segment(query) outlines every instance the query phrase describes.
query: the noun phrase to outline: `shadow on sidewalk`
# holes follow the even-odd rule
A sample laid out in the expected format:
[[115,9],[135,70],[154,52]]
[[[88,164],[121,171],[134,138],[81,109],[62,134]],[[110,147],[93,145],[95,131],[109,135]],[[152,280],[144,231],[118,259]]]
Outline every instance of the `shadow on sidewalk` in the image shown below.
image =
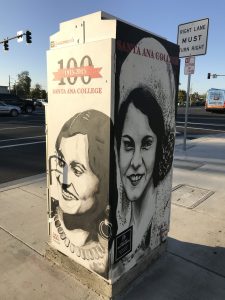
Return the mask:
[[168,238],[168,252],[157,261],[141,276],[135,281],[122,299],[128,300],[134,300],[138,299],[147,300],[181,300],[221,300],[225,299],[225,248],[221,247],[211,247],[190,243],[180,241],[172,238]]
[[[185,260],[190,263],[192,263],[208,271],[212,272],[216,274],[225,278],[225,248],[220,246],[211,247],[209,246],[198,244],[191,243],[182,241],[169,237],[168,240],[168,252]],[[193,231],[193,236],[195,233]],[[220,242],[219,240],[216,242]]]

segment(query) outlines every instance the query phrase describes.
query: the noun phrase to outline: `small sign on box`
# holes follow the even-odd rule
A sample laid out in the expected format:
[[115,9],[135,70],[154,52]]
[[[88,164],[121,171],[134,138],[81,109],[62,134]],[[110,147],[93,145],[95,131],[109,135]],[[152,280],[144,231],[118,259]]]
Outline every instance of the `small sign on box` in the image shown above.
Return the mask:
[[115,243],[115,255],[114,259],[116,263],[118,261],[121,259],[132,251],[132,246],[133,232],[133,228],[132,226],[130,227],[118,235],[116,236]]

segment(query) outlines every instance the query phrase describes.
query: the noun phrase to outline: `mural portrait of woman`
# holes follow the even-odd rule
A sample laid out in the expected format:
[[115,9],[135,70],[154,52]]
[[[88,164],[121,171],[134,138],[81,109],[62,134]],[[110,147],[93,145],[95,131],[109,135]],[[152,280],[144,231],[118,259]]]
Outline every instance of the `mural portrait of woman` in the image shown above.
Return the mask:
[[[146,250],[150,250],[160,244],[160,228],[165,225],[168,227],[168,220],[158,217],[161,210],[167,209],[165,199],[162,194],[162,187],[163,185],[164,191],[170,189],[170,181],[174,142],[175,129],[174,125],[175,95],[175,82],[171,63],[156,58],[144,57],[136,54],[135,51],[131,51],[127,56],[122,64],[119,81],[120,87],[118,111],[116,117],[115,126],[118,163],[119,191],[120,190],[117,210],[118,228],[118,232],[122,232],[127,228],[132,227],[133,236],[132,243],[132,251],[127,255],[121,259],[120,264],[129,269],[146,253]],[[151,49],[168,56],[167,51],[161,43],[153,38],[142,38],[135,47],[139,48],[142,53],[142,49]]]
[[86,267],[107,278],[108,274],[108,246],[113,233],[112,224],[110,218],[109,191],[109,181],[108,164],[110,152],[110,140],[108,136],[110,132],[110,118],[103,113],[93,109],[77,113],[64,124],[59,133],[55,144],[56,154],[49,159],[56,161],[54,170],[52,161],[50,169],[53,177],[55,176],[57,191],[57,199],[53,200],[55,229],[60,238],[60,242],[63,246],[74,259]]

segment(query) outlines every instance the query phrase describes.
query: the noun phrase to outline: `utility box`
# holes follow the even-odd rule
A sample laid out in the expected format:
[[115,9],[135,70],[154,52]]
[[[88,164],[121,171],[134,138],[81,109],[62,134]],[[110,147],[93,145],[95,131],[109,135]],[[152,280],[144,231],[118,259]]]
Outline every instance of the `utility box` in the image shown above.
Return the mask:
[[177,93],[179,70],[179,47],[159,36],[129,24],[103,12],[92,14],[61,23],[59,31],[50,37],[50,49],[47,53],[48,77],[48,108],[46,117],[47,131],[48,195],[49,233],[48,257],[51,250],[55,257],[60,255],[62,264],[66,264],[80,279],[106,296],[112,297],[136,277],[157,257],[165,250],[166,240],[169,227],[173,153],[175,137],[175,105]]

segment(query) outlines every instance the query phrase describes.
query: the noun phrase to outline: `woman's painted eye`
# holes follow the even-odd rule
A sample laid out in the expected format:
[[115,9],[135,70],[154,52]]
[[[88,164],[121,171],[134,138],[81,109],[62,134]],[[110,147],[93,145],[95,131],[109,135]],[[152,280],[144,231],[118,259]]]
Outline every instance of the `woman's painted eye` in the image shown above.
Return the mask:
[[124,150],[126,151],[130,151],[134,149],[134,142],[132,140],[128,139],[123,139],[122,141]]
[[127,151],[129,151],[133,149],[133,147],[132,143],[131,143],[127,141],[125,141],[124,144],[124,149]]
[[78,177],[84,173],[84,167],[83,169],[82,165],[75,163],[71,163],[71,167],[75,175],[78,176]]
[[146,138],[144,138],[142,142],[142,147],[141,145],[142,149],[147,150],[149,150],[153,142],[152,138],[148,137]]

